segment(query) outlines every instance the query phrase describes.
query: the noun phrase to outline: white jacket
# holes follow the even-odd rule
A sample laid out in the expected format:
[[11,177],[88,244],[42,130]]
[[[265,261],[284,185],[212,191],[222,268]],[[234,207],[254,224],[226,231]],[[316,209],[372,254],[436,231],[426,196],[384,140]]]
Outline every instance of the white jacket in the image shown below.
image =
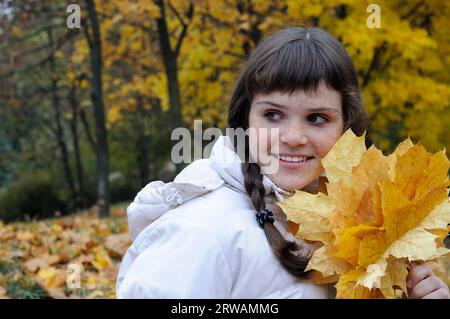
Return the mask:
[[[245,190],[240,158],[233,150],[229,138],[221,136],[213,147],[210,158],[195,161],[184,169],[173,182],[165,183],[158,181],[152,182],[140,191],[128,209],[129,228],[133,242],[127,251],[120,266],[116,287],[117,298],[320,298],[327,298],[328,294],[327,286],[318,286],[306,279],[299,279],[287,272],[281,265],[270,248],[263,230],[258,225],[251,201]],[[287,192],[277,186],[265,175],[263,181],[267,194],[274,193],[277,199],[281,201]]]

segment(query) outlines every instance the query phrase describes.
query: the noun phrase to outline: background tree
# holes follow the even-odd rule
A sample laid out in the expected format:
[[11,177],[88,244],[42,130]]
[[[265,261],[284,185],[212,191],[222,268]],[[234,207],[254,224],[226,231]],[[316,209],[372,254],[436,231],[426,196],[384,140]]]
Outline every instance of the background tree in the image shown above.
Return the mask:
[[385,151],[391,151],[395,145],[409,135],[433,151],[446,147],[449,153],[450,88],[449,79],[450,38],[448,34],[450,5],[440,1],[377,1],[381,11],[381,28],[369,28],[367,24],[369,1],[337,0],[308,1],[288,0],[187,1],[166,0],[81,1],[82,29],[68,29],[65,24],[67,1],[39,1],[22,0],[12,3],[0,13],[0,77],[3,85],[0,94],[0,167],[4,170],[0,175],[4,194],[20,176],[37,172],[50,176],[61,197],[72,209],[103,202],[102,214],[107,215],[109,182],[111,201],[130,201],[139,189],[154,179],[169,180],[183,167],[172,164],[170,134],[174,127],[185,126],[193,130],[194,119],[202,119],[204,127],[225,128],[229,97],[238,71],[253,47],[265,36],[287,26],[319,26],[331,32],[342,42],[354,62],[362,89],[365,107],[370,119],[370,133],[375,144]]
[[97,140],[96,145],[97,167],[97,180],[98,204],[100,208],[100,216],[104,217],[109,215],[109,168],[108,145],[103,100],[103,82],[102,77],[103,73],[102,50],[102,43],[101,39],[99,21],[95,4],[93,0],[86,0],[87,19],[90,23],[84,27],[87,42],[89,46],[91,73],[91,92],[92,104],[94,109],[95,127]]

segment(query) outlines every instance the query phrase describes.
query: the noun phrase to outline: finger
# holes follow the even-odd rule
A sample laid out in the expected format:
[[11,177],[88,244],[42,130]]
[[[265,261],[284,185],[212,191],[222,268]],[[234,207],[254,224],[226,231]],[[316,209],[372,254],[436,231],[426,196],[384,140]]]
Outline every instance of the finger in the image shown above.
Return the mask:
[[443,287],[440,281],[434,275],[420,281],[411,289],[409,294],[410,298],[414,299],[418,299],[422,298],[427,295],[432,293],[437,290]]
[[409,263],[408,264],[407,268],[409,272],[412,268],[413,268],[423,264],[425,263],[422,261],[413,261]]
[[442,288],[439,289],[423,297],[422,299],[450,299],[450,295],[448,289]]
[[431,276],[433,274],[431,269],[432,268],[425,264],[420,264],[422,265],[413,265],[407,277],[407,287],[410,288],[415,287],[419,281]]

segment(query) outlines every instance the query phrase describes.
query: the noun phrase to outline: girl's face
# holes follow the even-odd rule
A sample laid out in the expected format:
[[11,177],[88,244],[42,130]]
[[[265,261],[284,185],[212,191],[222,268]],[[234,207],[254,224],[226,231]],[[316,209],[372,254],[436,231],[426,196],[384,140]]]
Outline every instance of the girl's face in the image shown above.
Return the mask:
[[[278,186],[288,191],[303,188],[318,178],[324,171],[320,161],[328,152],[342,134],[344,126],[340,93],[329,88],[322,82],[316,91],[307,92],[300,90],[296,91],[291,94],[277,91],[269,94],[257,94],[253,99],[249,115],[250,138],[250,153],[252,157],[261,167],[263,172]],[[264,171],[264,166],[269,162],[279,168]],[[264,133],[273,128],[279,129],[278,133]]]

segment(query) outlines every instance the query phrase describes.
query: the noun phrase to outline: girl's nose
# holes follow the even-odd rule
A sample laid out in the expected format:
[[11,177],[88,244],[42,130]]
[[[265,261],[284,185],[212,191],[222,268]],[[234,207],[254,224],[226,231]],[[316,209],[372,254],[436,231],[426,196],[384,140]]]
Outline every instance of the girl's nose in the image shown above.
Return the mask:
[[308,142],[308,138],[306,130],[300,125],[296,124],[297,125],[292,125],[281,131],[281,133],[280,137],[281,143],[289,145],[291,147],[295,147],[301,145],[307,144]]

